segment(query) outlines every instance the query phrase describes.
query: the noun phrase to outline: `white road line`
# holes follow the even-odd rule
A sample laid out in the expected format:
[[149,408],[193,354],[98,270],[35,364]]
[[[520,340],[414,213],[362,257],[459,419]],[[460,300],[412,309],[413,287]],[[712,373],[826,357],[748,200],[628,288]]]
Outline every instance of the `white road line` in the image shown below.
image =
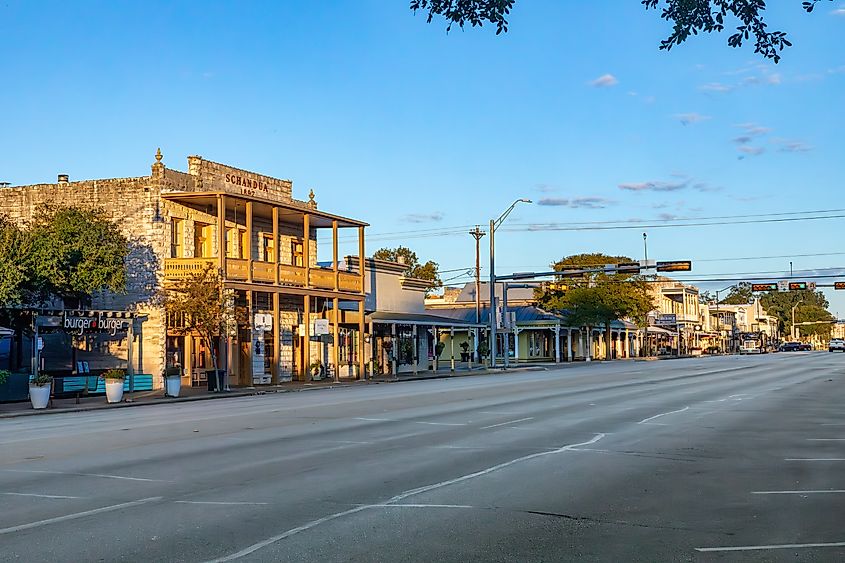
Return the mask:
[[530,420],[534,420],[534,417],[527,417],[521,419],[495,424],[483,427],[480,429],[489,429],[498,427]]
[[10,492],[2,492],[0,494],[4,495],[15,496],[32,497],[52,499],[78,499],[83,497],[71,496],[57,495],[35,494],[22,493]]
[[832,490],[795,490],[773,491],[752,491],[751,494],[761,495],[778,494],[840,494],[845,493],[845,490]]
[[845,461],[845,458],[785,458],[784,461]]
[[156,479],[129,477],[116,475],[68,472],[41,470],[4,469],[0,469],[0,471],[23,473],[34,473],[59,475],[82,476],[134,481],[147,482],[171,482],[169,481]]
[[419,421],[415,421],[416,424],[432,425],[439,426],[466,426],[466,423],[445,423],[433,422]]
[[157,501],[162,499],[162,497],[152,497],[148,498],[99,508],[82,512],[70,514],[53,518],[6,528],[0,529],[0,535],[17,532],[24,530],[35,528],[51,524],[85,517],[88,516],[122,509]]
[[178,500],[173,503],[185,504],[206,505],[267,505],[270,503],[262,502],[237,502],[207,501],[192,501]]
[[814,548],[833,547],[845,547],[845,542],[833,542],[829,543],[817,543],[795,544],[779,544],[767,545],[745,546],[723,547],[701,548],[694,548],[700,552],[719,552],[742,551],[767,550],[784,549]]
[[492,466],[486,469],[441,482],[409,490],[394,496],[384,503],[358,506],[348,510],[331,514],[286,531],[250,546],[230,555],[209,561],[208,563],[222,563],[244,557],[282,540],[330,521],[370,509],[398,503],[406,498],[492,473],[518,463],[549,455],[573,450],[579,447],[594,444],[603,438],[606,434],[601,433],[595,435],[592,439],[586,442],[568,445],[554,449],[531,454]]
[[845,441],[845,438],[808,438],[807,441]]
[[493,411],[479,411],[480,414],[502,415],[517,415],[522,414],[524,413],[515,412]]
[[684,408],[655,415],[644,419],[638,422],[638,424],[643,424],[660,417],[672,414],[683,412],[689,409],[689,406],[685,406]]
[[394,422],[396,421],[390,419],[376,418],[372,418],[356,417],[352,420],[370,421],[383,422]]
[[394,507],[401,508],[444,508],[467,509],[476,508],[470,505],[438,504],[379,504],[375,505],[366,505],[375,508],[390,508]]

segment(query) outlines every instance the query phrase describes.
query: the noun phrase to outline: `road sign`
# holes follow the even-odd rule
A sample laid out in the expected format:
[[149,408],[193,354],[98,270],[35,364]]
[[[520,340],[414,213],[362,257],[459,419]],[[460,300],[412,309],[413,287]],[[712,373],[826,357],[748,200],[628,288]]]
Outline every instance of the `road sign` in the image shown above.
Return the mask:
[[778,291],[778,283],[759,283],[757,284],[752,284],[752,291]]
[[656,264],[656,270],[659,272],[684,271],[690,271],[692,266],[691,261],[658,261]]
[[677,324],[677,318],[675,314],[660,314],[655,321],[655,325],[673,325]]
[[625,263],[620,263],[616,265],[616,271],[620,273],[639,273],[641,268],[640,262],[627,262]]
[[845,290],[845,282],[841,281],[839,282],[835,282],[834,285],[834,289],[837,290]]
[[779,292],[785,292],[789,291],[789,282],[785,280],[782,280],[777,282],[777,288]]
[[790,282],[788,285],[788,289],[791,291],[795,291],[804,290],[808,289],[808,285],[807,282]]

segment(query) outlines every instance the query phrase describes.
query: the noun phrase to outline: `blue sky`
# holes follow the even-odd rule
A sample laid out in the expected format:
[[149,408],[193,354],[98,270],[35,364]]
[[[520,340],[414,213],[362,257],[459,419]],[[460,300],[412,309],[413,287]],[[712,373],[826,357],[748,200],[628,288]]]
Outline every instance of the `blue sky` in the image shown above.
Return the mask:
[[[547,230],[536,225],[570,226],[577,223],[621,221],[623,225],[664,225],[670,220],[844,209],[841,131],[845,130],[845,49],[845,2],[821,3],[811,16],[803,12],[799,0],[772,1],[767,16],[771,28],[787,30],[794,44],[778,66],[753,54],[753,48],[729,49],[724,34],[699,37],[667,53],[656,48],[670,26],[636,2],[517,1],[506,35],[495,36],[493,28],[446,32],[444,22],[411,14],[405,0],[357,0],[325,2],[112,2],[42,3],[8,0],[0,3],[2,135],[0,139],[0,180],[20,184],[53,181],[61,171],[76,179],[145,175],[160,145],[167,165],[184,171],[189,153],[294,181],[295,196],[303,199],[312,187],[322,208],[370,222],[368,252],[403,243],[447,270],[470,268],[474,261],[474,241],[465,231],[496,217],[518,196],[538,203],[518,207],[497,235],[498,273],[543,270],[562,255],[596,251],[642,258],[642,228],[589,231]],[[695,278],[769,271],[776,280],[793,260],[797,278],[805,270],[845,267],[845,252],[839,236],[843,218],[807,221],[691,227],[648,228],[650,259],[693,259]],[[833,310],[845,318],[845,297],[829,292]],[[698,284],[713,290],[730,284]]]

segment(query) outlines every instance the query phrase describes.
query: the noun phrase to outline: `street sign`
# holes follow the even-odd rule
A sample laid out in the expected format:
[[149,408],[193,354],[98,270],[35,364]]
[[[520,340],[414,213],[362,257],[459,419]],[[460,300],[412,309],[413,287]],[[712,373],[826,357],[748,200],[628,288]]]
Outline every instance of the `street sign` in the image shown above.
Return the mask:
[[834,289],[837,290],[845,290],[845,282],[839,281],[841,282],[835,282],[834,285]]
[[677,324],[677,318],[675,314],[660,314],[655,321],[655,325],[673,325]]
[[690,271],[692,266],[691,261],[658,261],[656,264],[656,270],[660,272],[683,271]]
[[325,335],[329,334],[329,323],[328,319],[314,319],[312,326],[312,336],[318,336]]
[[759,283],[757,284],[752,284],[752,291],[778,291],[778,283]]
[[620,273],[639,273],[641,269],[641,266],[639,262],[627,262],[625,263],[620,263],[616,265],[616,271]]
[[791,291],[795,291],[804,290],[808,289],[808,285],[807,282],[790,282],[788,285],[788,289]]
[[777,282],[777,288],[779,292],[785,292],[789,291],[789,282],[785,280],[782,280]]

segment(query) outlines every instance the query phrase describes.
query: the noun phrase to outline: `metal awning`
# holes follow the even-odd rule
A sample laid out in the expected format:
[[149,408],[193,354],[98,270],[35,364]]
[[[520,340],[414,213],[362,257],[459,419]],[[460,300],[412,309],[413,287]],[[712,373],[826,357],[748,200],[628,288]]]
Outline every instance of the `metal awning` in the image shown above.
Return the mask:
[[676,333],[665,329],[654,326],[650,326],[646,328],[648,334],[661,334],[673,336],[676,336]]

